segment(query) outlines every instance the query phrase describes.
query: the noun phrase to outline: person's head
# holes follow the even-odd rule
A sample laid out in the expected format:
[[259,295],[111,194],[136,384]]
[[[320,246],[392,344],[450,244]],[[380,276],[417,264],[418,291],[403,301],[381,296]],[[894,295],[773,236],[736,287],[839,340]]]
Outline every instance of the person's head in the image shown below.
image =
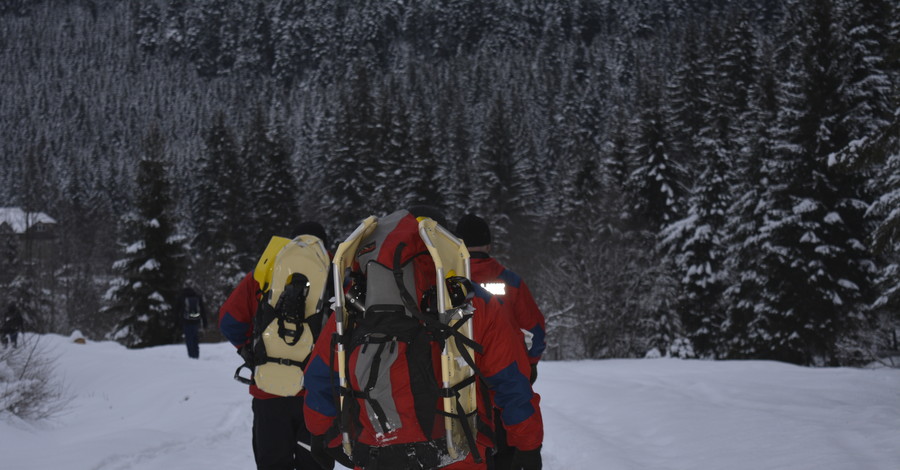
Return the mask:
[[322,242],[324,246],[328,247],[328,240],[326,232],[323,226],[317,222],[313,221],[306,221],[297,225],[294,229],[292,236],[307,235],[317,236]]
[[446,219],[441,210],[434,206],[428,205],[413,205],[408,210],[415,218],[426,217],[430,218],[445,228],[449,228],[446,223]]
[[463,240],[469,251],[478,251],[489,252],[492,239],[490,229],[486,221],[480,217],[470,213],[463,216],[457,223],[455,231],[455,235]]

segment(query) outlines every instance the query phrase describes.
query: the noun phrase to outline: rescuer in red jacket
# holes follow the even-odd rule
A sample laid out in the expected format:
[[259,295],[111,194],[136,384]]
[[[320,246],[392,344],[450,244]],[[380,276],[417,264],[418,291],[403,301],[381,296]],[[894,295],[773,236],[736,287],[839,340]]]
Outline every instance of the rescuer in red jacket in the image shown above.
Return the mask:
[[[497,411],[500,415],[497,421],[505,430],[510,444],[515,446],[514,465],[519,469],[540,470],[542,466],[540,453],[543,439],[543,426],[540,408],[540,396],[533,392],[529,381],[530,365],[523,343],[523,335],[512,323],[497,298],[482,288],[474,286],[475,295],[471,300],[474,311],[472,319],[474,338],[484,349],[474,354],[474,361],[484,380],[477,382],[478,403],[477,408],[478,419],[474,437],[479,456],[488,456],[494,445],[492,438],[494,423],[490,413]],[[339,419],[339,393],[336,354],[336,315],[331,315],[314,347],[304,375],[307,392],[304,410],[307,425],[313,436],[313,455],[327,454],[346,465],[350,464],[341,449],[341,436],[338,429]],[[355,448],[369,449],[362,458],[369,461],[366,467],[361,467],[359,456],[354,456],[358,468],[426,468],[413,463],[396,466],[396,460],[386,462],[380,459],[386,455],[397,456],[395,447],[406,446],[406,451],[400,453],[402,460],[406,454],[414,461],[420,443],[396,444],[379,447],[377,442],[362,442],[372,433],[362,433],[359,441],[354,443]],[[474,453],[469,453],[465,459],[439,468],[456,470],[488,469],[486,460],[476,464]],[[489,395],[488,401],[480,399],[485,384]],[[396,407],[411,408],[411,403]],[[349,397],[343,399],[345,405]]]
[[472,214],[467,214],[458,221],[455,234],[464,241],[471,256],[471,279],[499,298],[512,317],[513,321],[525,334],[528,359],[533,368],[531,380],[533,384],[537,374],[536,367],[546,346],[545,339],[545,318],[536,303],[527,285],[521,277],[490,256],[492,237],[488,224],[484,219]]
[[[294,397],[284,397],[267,393],[251,382],[249,389],[252,399],[253,422],[252,435],[252,445],[258,470],[317,470],[321,467],[312,457],[307,447],[311,440],[303,418],[303,401],[306,391],[302,390]],[[244,356],[251,351],[254,319],[262,293],[261,287],[255,279],[251,270],[239,283],[219,310],[219,326],[222,333]],[[295,236],[306,234],[316,236],[327,246],[327,238],[324,228],[316,222],[304,222],[294,229]]]
[[[524,334],[527,353],[531,368],[530,373],[530,383],[534,383],[537,377],[537,365],[545,348],[545,319],[538,307],[528,287],[519,275],[505,267],[490,255],[492,237],[487,221],[473,214],[467,214],[458,221],[455,234],[464,241],[470,253],[471,279],[496,296],[503,304],[512,321]],[[515,454],[517,443],[508,440],[503,427],[498,425],[496,436],[496,453],[493,455],[495,470],[508,470],[512,468],[512,460]]]

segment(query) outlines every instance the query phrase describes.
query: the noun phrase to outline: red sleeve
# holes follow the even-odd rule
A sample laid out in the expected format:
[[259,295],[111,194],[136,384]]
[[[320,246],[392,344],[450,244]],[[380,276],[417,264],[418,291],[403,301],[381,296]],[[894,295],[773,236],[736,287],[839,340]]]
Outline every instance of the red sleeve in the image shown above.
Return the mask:
[[543,443],[543,426],[540,408],[540,396],[533,392],[529,379],[531,370],[527,355],[522,345],[523,335],[511,321],[495,298],[483,291],[476,299],[475,329],[476,341],[483,346],[483,354],[476,354],[476,361],[488,385],[494,406],[500,410],[502,420],[507,433],[507,440],[510,445],[525,450],[535,449]]
[[254,273],[250,272],[242,279],[229,296],[219,311],[218,325],[222,333],[234,346],[239,347],[247,343],[251,339],[253,320],[258,304],[259,285],[253,277]]

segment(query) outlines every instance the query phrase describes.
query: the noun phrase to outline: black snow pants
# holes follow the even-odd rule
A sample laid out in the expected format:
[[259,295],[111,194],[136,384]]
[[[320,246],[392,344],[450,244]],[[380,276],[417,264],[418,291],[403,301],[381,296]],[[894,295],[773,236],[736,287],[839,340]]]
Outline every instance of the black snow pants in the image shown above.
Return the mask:
[[500,410],[494,409],[495,433],[494,439],[496,452],[488,458],[489,468],[497,470],[510,470],[512,467],[512,462],[516,449],[508,445],[505,428],[500,417]]
[[199,331],[200,325],[196,322],[185,322],[183,329],[185,343],[187,348],[188,356],[195,359],[199,359]]
[[[253,449],[258,470],[320,470],[320,466],[314,461],[308,449],[310,441],[310,434],[305,425],[303,414],[303,397],[279,397],[266,399],[254,398],[252,402],[253,417]],[[302,443],[307,447],[299,446],[298,441]]]

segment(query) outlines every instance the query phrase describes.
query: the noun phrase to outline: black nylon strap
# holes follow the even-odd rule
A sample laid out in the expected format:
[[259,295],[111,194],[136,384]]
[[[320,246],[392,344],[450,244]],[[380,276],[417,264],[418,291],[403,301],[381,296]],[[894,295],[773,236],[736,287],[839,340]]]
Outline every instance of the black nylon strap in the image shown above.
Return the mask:
[[[457,347],[466,362],[480,375],[472,357],[468,352],[466,346],[471,347],[480,353],[484,350],[482,346],[459,332],[460,327],[472,316],[467,314],[453,327],[440,323],[437,319],[426,316],[421,312],[403,283],[402,260],[402,252],[406,244],[401,241],[395,250],[393,264],[393,273],[402,300],[407,309],[418,319],[426,325],[439,332],[445,337],[453,337],[457,343]],[[459,399],[458,390],[454,390],[457,413],[453,415],[453,419],[458,419],[461,424],[475,462],[482,464],[483,460],[477,447],[475,437]],[[462,381],[471,384],[476,374]]]
[[459,332],[459,331],[473,315],[471,314],[465,314],[461,318],[454,326],[450,327],[453,331],[453,336],[458,342],[462,342],[463,345],[471,348],[479,353],[483,353],[483,346]]
[[[472,315],[466,315],[453,327],[441,323],[435,318],[424,315],[419,309],[411,295],[403,282],[403,275],[402,252],[407,244],[400,242],[395,251],[392,270],[400,295],[405,307],[411,312],[414,317],[421,321],[427,326],[440,333],[442,337],[452,337],[456,339],[457,344],[461,343],[481,353],[484,349],[480,344],[460,333],[459,330]],[[466,351],[464,358],[468,361],[472,358],[467,358],[468,355]],[[417,256],[428,252],[423,252],[416,255]],[[474,366],[474,361],[469,362]],[[459,348],[463,350],[466,348]]]
[[[458,344],[460,337],[467,339],[469,339],[464,336],[460,334],[458,336],[454,336],[454,338],[457,342],[457,348],[460,354],[468,365],[471,367],[475,375],[481,376],[480,370],[475,363],[474,358],[469,354],[468,350],[465,346],[466,342],[464,342],[462,347]],[[478,352],[481,352],[481,348],[479,344]]]
[[284,358],[279,358],[267,357],[266,360],[267,363],[275,363],[283,365],[300,367],[301,368],[305,367],[307,361],[298,361],[290,359]]
[[471,425],[470,425],[466,415],[463,411],[463,407],[457,395],[456,402],[456,411],[457,409],[456,417],[460,422],[461,424],[472,454],[476,463],[482,463],[483,460],[478,450],[474,434]]
[[[234,379],[241,383],[248,385],[251,385],[255,383],[253,379],[253,370],[245,363],[239,366],[235,371],[234,375]],[[251,371],[251,378],[247,379],[241,376],[240,372],[244,367]]]
[[402,242],[397,245],[394,255],[392,270],[399,293],[405,307],[415,315],[417,313],[421,314],[417,305],[414,299],[407,289],[403,281],[403,271],[402,254],[403,250],[406,246],[406,242]]
[[[278,325],[278,336],[289,346],[293,346],[297,344],[302,336],[304,325],[307,319],[294,325],[298,328],[296,330],[292,330],[285,327],[285,322],[282,316],[277,317]],[[288,341],[287,337],[291,337],[292,339]]]
[[441,388],[440,392],[440,396],[446,398],[459,398],[459,391],[471,384],[474,383],[478,376],[473,375],[461,381],[455,385],[448,388]]

